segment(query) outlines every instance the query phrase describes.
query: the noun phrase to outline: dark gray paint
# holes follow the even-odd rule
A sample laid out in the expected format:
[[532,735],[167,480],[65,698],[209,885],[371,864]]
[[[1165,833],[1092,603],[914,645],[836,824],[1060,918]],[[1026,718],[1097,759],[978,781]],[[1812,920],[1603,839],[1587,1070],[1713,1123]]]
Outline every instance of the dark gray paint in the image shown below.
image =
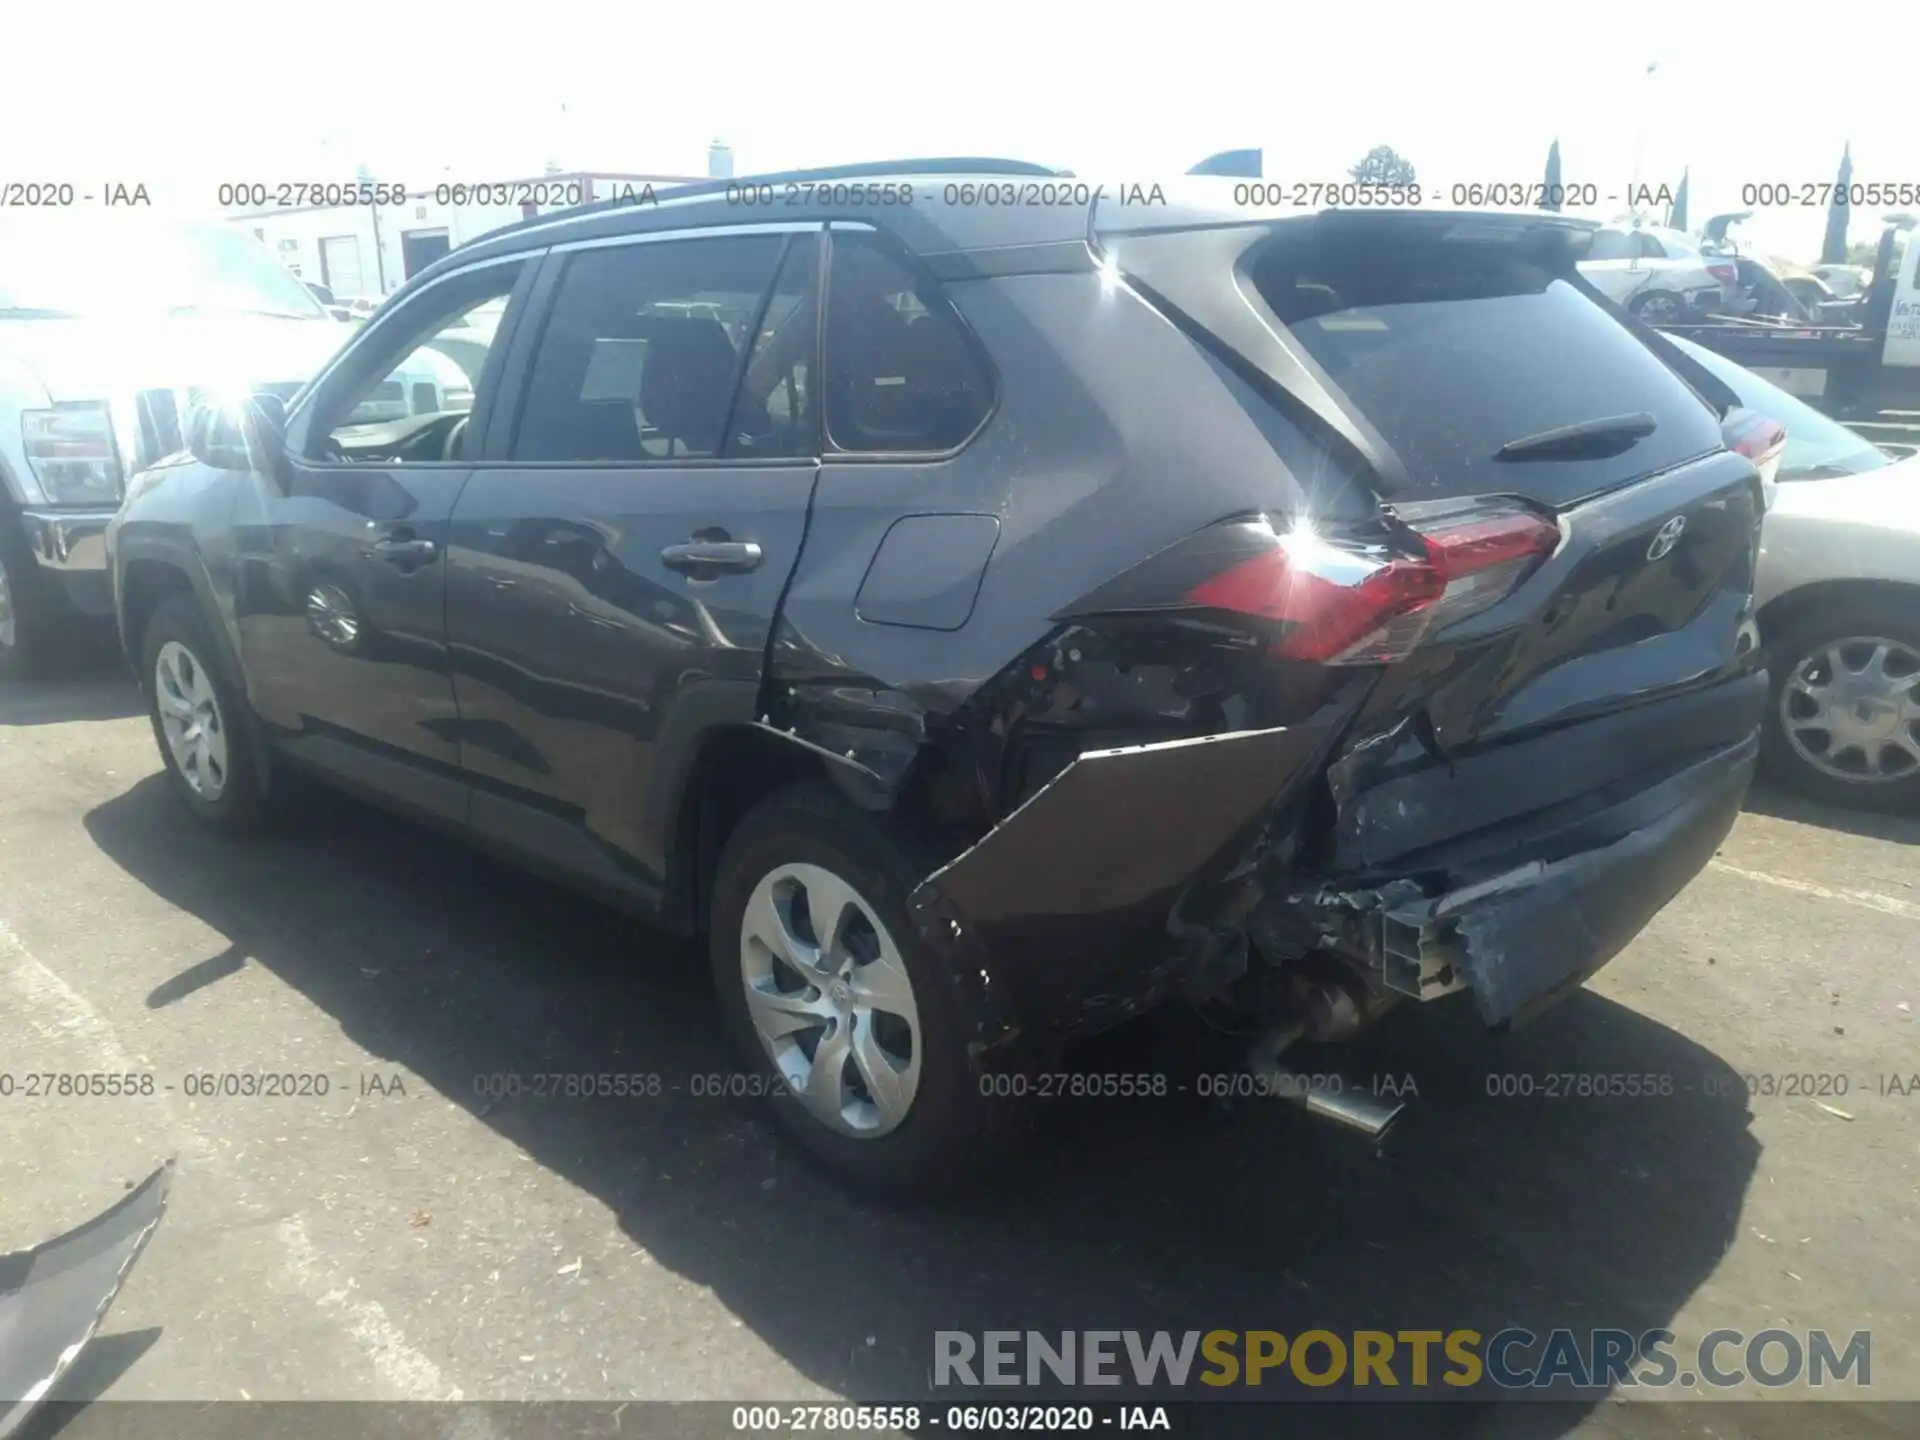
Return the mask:
[[[828,457],[822,467],[807,546],[783,611],[783,646],[774,655],[777,679],[793,685],[869,680],[931,712],[949,713],[1054,626],[1049,617],[1138,561],[1214,521],[1251,510],[1295,508],[1304,494],[1255,421],[1245,389],[1228,382],[1202,351],[1128,289],[1106,287],[1096,274],[1003,277],[951,285],[947,293],[1000,367],[1000,407],[990,425],[956,456],[931,463]],[[1000,536],[970,619],[937,648],[912,629],[862,623],[847,604],[892,524],[909,507],[915,512],[993,514],[1000,518]]]
[[[453,732],[457,711],[444,641],[446,548],[453,506],[471,472],[462,466],[356,464],[288,466],[285,494],[262,487],[256,494],[258,509],[236,536],[234,604],[240,656],[254,706],[266,723],[295,737],[330,732],[442,766],[455,767],[460,757]],[[361,627],[360,639],[350,647],[329,639],[309,622],[309,595],[322,584],[347,600]],[[438,552],[424,560],[392,547],[424,540]]]
[[1001,529],[998,519],[990,515],[912,515],[899,518],[887,531],[855,598],[855,612],[864,622],[943,631],[957,630],[966,625]]
[[[491,466],[476,470],[460,499],[449,539],[445,624],[460,719],[460,762],[477,782],[577,826],[592,841],[653,870],[656,853],[641,824],[657,758],[657,742],[688,693],[714,683],[757,687],[781,591],[800,550],[815,467],[806,461],[763,465]],[[764,560],[757,570],[702,580],[668,569],[660,557],[666,547],[717,533],[760,545]]]
[[1325,739],[1325,727],[1274,728],[1109,750],[1087,751],[977,844],[923,882],[980,925],[1041,916],[1097,914],[1128,908],[1177,889],[1214,856],[1249,819],[1278,803]]

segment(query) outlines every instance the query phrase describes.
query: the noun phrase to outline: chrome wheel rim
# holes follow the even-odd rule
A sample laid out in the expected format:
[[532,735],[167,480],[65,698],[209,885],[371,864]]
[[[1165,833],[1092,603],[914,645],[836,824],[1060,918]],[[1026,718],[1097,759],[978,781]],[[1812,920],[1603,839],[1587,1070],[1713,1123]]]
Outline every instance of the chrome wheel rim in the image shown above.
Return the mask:
[[823,867],[786,863],[763,877],[752,893],[743,916],[740,953],[747,1009],[761,1044],[797,1101],[817,1122],[842,1135],[871,1139],[892,1131],[905,1119],[917,1092],[922,1049],[920,1024],[911,979],[898,946],[870,904],[849,884]]
[[1797,756],[1824,775],[1847,783],[1867,785],[1903,780],[1920,772],[1920,651],[1906,643],[1881,637],[1861,636],[1833,640],[1794,663],[1778,705],[1783,731]]
[[10,648],[16,645],[16,623],[11,583],[4,561],[0,559],[0,647]]
[[1676,298],[1666,295],[1656,295],[1651,297],[1639,307],[1638,314],[1650,322],[1672,321],[1680,318],[1682,312],[1680,304]]
[[191,790],[204,799],[215,799],[223,792],[229,776],[227,736],[221,711],[209,675],[191,651],[177,641],[169,641],[157,653],[154,676],[156,709],[174,765]]

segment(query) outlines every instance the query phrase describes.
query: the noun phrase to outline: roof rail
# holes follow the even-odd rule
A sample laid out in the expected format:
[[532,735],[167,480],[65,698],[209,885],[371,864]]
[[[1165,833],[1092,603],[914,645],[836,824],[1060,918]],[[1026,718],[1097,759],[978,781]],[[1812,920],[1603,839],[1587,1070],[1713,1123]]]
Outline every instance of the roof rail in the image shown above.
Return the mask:
[[[656,186],[661,197],[677,200],[724,193],[732,187],[910,175],[969,174],[1025,175],[1072,178],[1072,171],[1011,159],[979,157],[947,157],[868,162]],[[500,238],[533,226],[630,207],[632,201],[615,198],[525,218],[476,238],[476,244]]]

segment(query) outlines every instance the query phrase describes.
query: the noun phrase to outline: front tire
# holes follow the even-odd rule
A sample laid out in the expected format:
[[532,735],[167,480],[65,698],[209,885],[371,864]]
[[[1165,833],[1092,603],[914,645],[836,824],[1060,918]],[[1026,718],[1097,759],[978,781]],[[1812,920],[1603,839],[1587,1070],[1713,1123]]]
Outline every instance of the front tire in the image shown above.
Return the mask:
[[178,594],[164,602],[149,620],[142,643],[141,678],[169,786],[194,817],[210,829],[231,834],[252,833],[266,818],[266,793],[255,759],[245,697],[228,677],[193,598]]
[[51,652],[56,615],[50,596],[43,593],[42,581],[25,532],[17,516],[5,507],[5,496],[0,493],[0,680],[27,680],[43,674]]
[[1001,1127],[965,1044],[969,1031],[961,989],[919,941],[905,903],[921,874],[874,822],[825,785],[805,785],[778,792],[748,814],[730,836],[720,859],[710,920],[710,955],[716,993],[729,1036],[746,1069],[765,1080],[782,1121],[810,1153],[857,1186],[895,1194],[921,1194],[955,1185],[979,1172],[999,1147]]
[[1795,618],[1767,643],[1772,682],[1763,746],[1763,765],[1771,778],[1813,799],[1845,807],[1892,810],[1920,807],[1920,626],[1896,617],[1892,605],[1877,605],[1855,599]]

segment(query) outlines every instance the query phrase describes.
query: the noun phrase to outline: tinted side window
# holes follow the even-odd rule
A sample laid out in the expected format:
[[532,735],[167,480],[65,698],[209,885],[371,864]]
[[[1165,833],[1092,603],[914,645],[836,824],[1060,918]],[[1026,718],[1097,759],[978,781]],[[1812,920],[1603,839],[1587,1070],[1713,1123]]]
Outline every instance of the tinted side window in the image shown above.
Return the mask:
[[[510,262],[451,278],[409,299],[382,330],[356,342],[316,399],[316,420],[307,433],[307,458],[325,458],[346,435],[333,435],[344,427],[402,421],[413,417],[471,412],[486,362],[493,350],[509,297],[522,272],[524,262]],[[353,333],[341,325],[341,335]]]
[[1656,259],[1669,258],[1668,254],[1659,241],[1644,233],[1638,233],[1634,236],[1635,254],[1637,258]]
[[516,460],[624,462],[720,455],[741,358],[779,263],[786,237],[759,235],[616,247],[579,253],[569,259],[535,355],[512,451]]
[[826,316],[824,408],[828,435],[840,450],[863,453],[941,452],[959,445],[977,428],[992,406],[992,381],[957,316],[931,283],[921,279],[869,235],[857,232],[833,233]]
[[819,242],[817,233],[794,236],[781,267],[778,283],[760,321],[726,433],[725,457],[774,458],[817,455],[813,375],[817,339]]

